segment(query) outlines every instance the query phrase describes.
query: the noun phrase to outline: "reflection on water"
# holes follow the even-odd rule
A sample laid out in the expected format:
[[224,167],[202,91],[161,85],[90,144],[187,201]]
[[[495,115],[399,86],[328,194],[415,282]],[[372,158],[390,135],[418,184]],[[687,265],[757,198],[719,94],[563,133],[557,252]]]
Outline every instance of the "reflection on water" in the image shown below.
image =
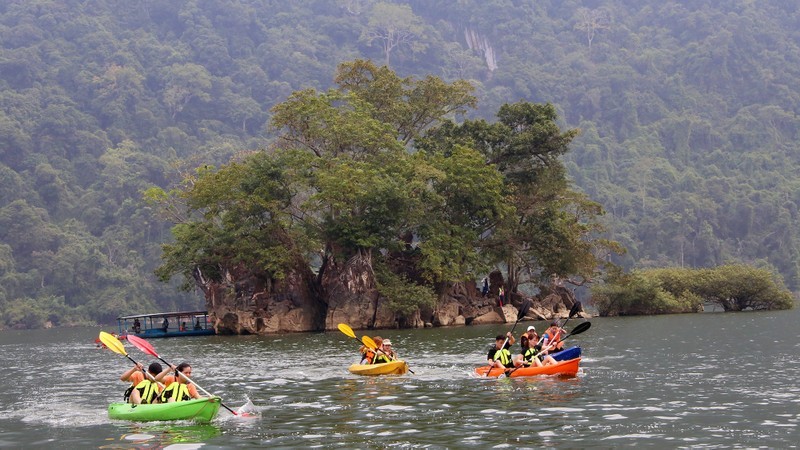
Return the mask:
[[108,438],[105,444],[98,447],[102,449],[187,449],[199,448],[213,438],[222,434],[221,429],[214,424],[194,425],[178,425],[173,423],[159,424],[132,425],[126,434],[121,435],[118,439]]
[[[235,416],[222,408],[212,424],[172,423],[135,424],[107,419],[107,403],[120,399],[126,385],[117,379],[131,364],[124,357],[93,346],[99,329],[88,328],[0,333],[0,352],[6,384],[17,388],[0,390],[0,448],[198,448],[308,447],[341,448],[422,447],[439,448],[470,447],[480,448],[613,447],[643,444],[660,447],[793,447],[800,441],[800,387],[794,375],[800,372],[800,338],[795,331],[799,311],[769,313],[707,314],[633,318],[594,319],[592,328],[572,341],[582,346],[584,357],[577,377],[485,378],[474,376],[474,367],[481,365],[494,336],[509,327],[495,326],[383,331],[417,374],[392,377],[360,377],[347,373],[347,366],[358,359],[356,344],[339,332],[237,337],[223,336],[155,340],[151,342],[167,360],[191,362],[195,379],[237,411],[250,413]],[[130,347],[131,356],[147,365],[151,358]]]

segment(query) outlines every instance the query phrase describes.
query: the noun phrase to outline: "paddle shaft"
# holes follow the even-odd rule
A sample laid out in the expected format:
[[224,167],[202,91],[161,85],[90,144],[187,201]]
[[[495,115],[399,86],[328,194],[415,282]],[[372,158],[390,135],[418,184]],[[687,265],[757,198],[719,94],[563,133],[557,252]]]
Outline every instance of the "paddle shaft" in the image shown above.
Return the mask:
[[[569,320],[577,314],[582,308],[580,300],[576,302],[571,309],[567,319],[563,323],[559,325],[559,328],[563,328]],[[543,333],[536,345],[541,345],[544,339],[544,333]]]
[[[530,301],[526,300],[523,304],[518,313],[517,318],[510,332],[512,336],[516,327],[519,322],[527,313],[531,305]],[[500,348],[500,352],[505,348],[509,340],[509,336],[507,335],[505,340],[503,344]],[[487,371],[486,375],[488,378],[489,371]]]
[[[190,383],[192,383],[204,393],[211,398],[213,396],[201,386],[196,383],[192,380],[186,375],[179,371],[176,371],[179,375],[185,379]],[[220,404],[234,415],[238,416],[239,414],[226,405],[220,401]],[[161,357],[156,354],[156,357],[163,362],[168,366],[172,367],[172,365]]]

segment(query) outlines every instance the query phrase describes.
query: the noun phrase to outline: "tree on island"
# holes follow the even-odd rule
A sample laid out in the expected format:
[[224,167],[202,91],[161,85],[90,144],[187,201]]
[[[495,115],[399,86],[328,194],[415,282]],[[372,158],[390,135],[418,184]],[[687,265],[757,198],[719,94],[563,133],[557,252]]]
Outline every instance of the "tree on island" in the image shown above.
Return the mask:
[[187,287],[210,282],[234,285],[242,273],[255,274],[272,284],[312,269],[315,276],[304,275],[321,301],[327,304],[337,284],[372,284],[396,312],[405,316],[424,306],[432,306],[439,295],[455,282],[474,282],[474,274],[487,272],[502,262],[511,267],[511,287],[515,290],[523,273],[530,275],[525,281],[545,279],[556,273],[563,277],[593,278],[604,259],[598,249],[618,249],[597,237],[600,206],[571,191],[560,161],[576,131],[560,132],[554,107],[523,102],[501,107],[498,124],[467,120],[460,124],[445,119],[475,106],[471,85],[464,81],[447,83],[432,75],[422,79],[400,78],[393,71],[364,60],[341,64],[336,79],[339,88],[327,91],[299,90],[273,109],[272,125],[279,135],[273,148],[250,153],[217,170],[206,167],[183,180],[181,186],[168,194],[154,187],[146,196],[172,211],[169,217],[180,218],[173,229],[175,241],[164,246],[163,263],[157,273],[164,280],[183,273]]

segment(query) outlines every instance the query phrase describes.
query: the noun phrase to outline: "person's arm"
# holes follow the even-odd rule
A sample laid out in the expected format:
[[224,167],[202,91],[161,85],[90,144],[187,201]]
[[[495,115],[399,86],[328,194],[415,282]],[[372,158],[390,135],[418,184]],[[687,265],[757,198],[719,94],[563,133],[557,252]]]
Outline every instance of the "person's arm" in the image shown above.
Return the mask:
[[134,372],[139,371],[143,371],[143,366],[139,363],[136,364],[136,365],[121,375],[120,380],[124,382],[125,381],[129,381],[130,377],[132,376]]
[[192,383],[187,385],[187,388],[190,395],[193,399],[197,399],[202,397],[201,396],[198,392],[196,386]]
[[154,378],[157,381],[161,381],[166,377],[168,373],[173,372],[177,369],[173,366],[171,366],[166,368]]
[[508,341],[506,345],[506,348],[510,348],[516,341],[510,331],[507,334]]

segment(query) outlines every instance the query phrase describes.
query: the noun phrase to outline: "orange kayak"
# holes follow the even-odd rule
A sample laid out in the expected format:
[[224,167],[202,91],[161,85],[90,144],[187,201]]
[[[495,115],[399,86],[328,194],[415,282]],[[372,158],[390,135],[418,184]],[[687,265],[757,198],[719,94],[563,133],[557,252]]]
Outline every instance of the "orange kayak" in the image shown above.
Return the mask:
[[[524,377],[542,375],[557,375],[575,377],[578,371],[581,358],[577,358],[565,361],[560,361],[556,364],[539,367],[532,366],[530,367],[521,367],[517,369],[508,369],[510,377]],[[504,370],[500,368],[492,368],[487,377],[498,377],[504,374]],[[488,365],[476,368],[475,373],[479,376],[485,376],[490,367]]]

